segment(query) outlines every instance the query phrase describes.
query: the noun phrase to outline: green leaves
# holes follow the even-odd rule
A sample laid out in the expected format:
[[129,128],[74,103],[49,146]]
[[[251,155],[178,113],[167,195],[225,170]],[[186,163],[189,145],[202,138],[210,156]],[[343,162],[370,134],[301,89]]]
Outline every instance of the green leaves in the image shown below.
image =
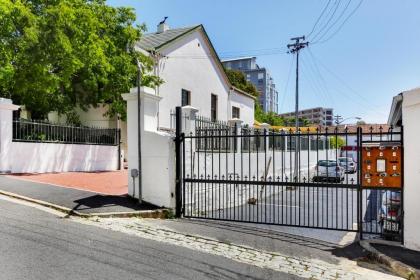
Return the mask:
[[[101,103],[109,104],[109,115],[121,114],[125,116],[125,106],[121,98],[121,93],[128,92],[131,87],[135,86],[136,76],[136,59],[140,59],[148,71],[153,68],[153,60],[134,51],[134,45],[140,38],[145,26],[135,26],[136,15],[132,8],[118,8],[107,6],[103,0],[57,0],[53,1],[41,0],[32,1],[18,0],[0,0],[0,96],[11,96],[15,103],[24,105],[35,115],[41,118],[51,111],[62,113],[70,113],[76,105],[83,108]],[[143,85],[154,86],[161,82],[157,77],[145,75]]]

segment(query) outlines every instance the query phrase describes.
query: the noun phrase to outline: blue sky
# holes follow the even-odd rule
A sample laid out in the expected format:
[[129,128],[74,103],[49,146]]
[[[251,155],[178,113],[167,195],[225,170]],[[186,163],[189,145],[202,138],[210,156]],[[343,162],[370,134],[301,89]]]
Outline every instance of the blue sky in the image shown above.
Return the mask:
[[[347,117],[359,116],[368,122],[386,122],[393,96],[405,90],[420,86],[420,1],[416,0],[364,0],[360,7],[355,13],[343,26],[340,31],[327,42],[315,44],[301,52],[300,96],[300,109],[319,106],[334,107],[335,113]],[[146,23],[149,31],[154,33],[157,23],[168,15],[168,24],[173,28],[203,23],[220,57],[256,55],[258,64],[269,69],[276,83],[279,93],[279,109],[283,112],[293,110],[294,102],[295,76],[293,68],[288,82],[290,67],[295,67],[293,56],[285,51],[291,37],[308,35],[328,0],[302,0],[296,1],[262,0],[112,0],[107,3],[116,6],[130,6],[136,9],[139,23]],[[333,23],[350,0],[341,0],[334,18],[329,24]],[[359,0],[352,0],[342,20],[358,4]],[[324,38],[328,38],[341,24],[339,20]],[[329,18],[326,12],[318,25],[320,31],[325,24],[324,20]],[[338,0],[331,0],[331,6]],[[317,28],[312,35],[317,33]]]

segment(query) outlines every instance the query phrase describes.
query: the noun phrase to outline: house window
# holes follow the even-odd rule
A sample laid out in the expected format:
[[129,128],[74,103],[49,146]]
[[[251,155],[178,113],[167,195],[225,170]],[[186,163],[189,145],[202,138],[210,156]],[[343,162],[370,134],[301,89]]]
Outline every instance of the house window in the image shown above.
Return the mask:
[[191,100],[190,98],[191,92],[187,90],[183,89],[182,90],[181,95],[182,93],[181,100],[181,106],[186,106],[191,105]]
[[240,108],[233,106],[232,107],[232,118],[240,119]]
[[212,121],[216,121],[217,119],[217,104],[218,100],[217,99],[217,95],[211,94],[211,119]]

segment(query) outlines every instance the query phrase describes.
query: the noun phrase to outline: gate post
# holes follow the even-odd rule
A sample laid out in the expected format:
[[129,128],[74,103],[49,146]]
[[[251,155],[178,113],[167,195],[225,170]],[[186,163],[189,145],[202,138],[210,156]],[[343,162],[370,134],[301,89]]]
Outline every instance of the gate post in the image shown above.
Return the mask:
[[362,146],[363,139],[362,128],[358,126],[357,131],[357,153],[358,163],[357,161],[358,166],[357,187],[357,222],[358,226],[359,240],[363,240],[363,212],[362,214],[363,208],[363,203],[362,182],[363,178],[362,177],[362,154],[363,144]]
[[179,218],[181,217],[182,209],[182,195],[181,197],[182,192],[181,187],[182,187],[181,166],[181,160],[182,128],[182,108],[178,106],[176,108],[176,121],[175,119],[176,127],[176,136],[175,141],[176,149],[176,167],[175,198],[176,204],[175,215],[178,219]]

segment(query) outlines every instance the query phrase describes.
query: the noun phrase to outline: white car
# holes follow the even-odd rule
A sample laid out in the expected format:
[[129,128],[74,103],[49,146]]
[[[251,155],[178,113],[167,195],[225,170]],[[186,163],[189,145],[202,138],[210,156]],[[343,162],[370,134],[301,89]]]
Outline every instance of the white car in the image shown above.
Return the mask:
[[316,166],[315,167],[315,172],[313,177],[313,181],[316,182],[322,181],[331,182],[336,182],[338,183],[343,181],[344,179],[344,169],[337,161],[333,160],[319,160]]
[[339,157],[338,160],[339,164],[344,168],[345,173],[349,173],[353,174],[356,173],[357,169],[356,163],[352,160],[354,159],[350,157]]

